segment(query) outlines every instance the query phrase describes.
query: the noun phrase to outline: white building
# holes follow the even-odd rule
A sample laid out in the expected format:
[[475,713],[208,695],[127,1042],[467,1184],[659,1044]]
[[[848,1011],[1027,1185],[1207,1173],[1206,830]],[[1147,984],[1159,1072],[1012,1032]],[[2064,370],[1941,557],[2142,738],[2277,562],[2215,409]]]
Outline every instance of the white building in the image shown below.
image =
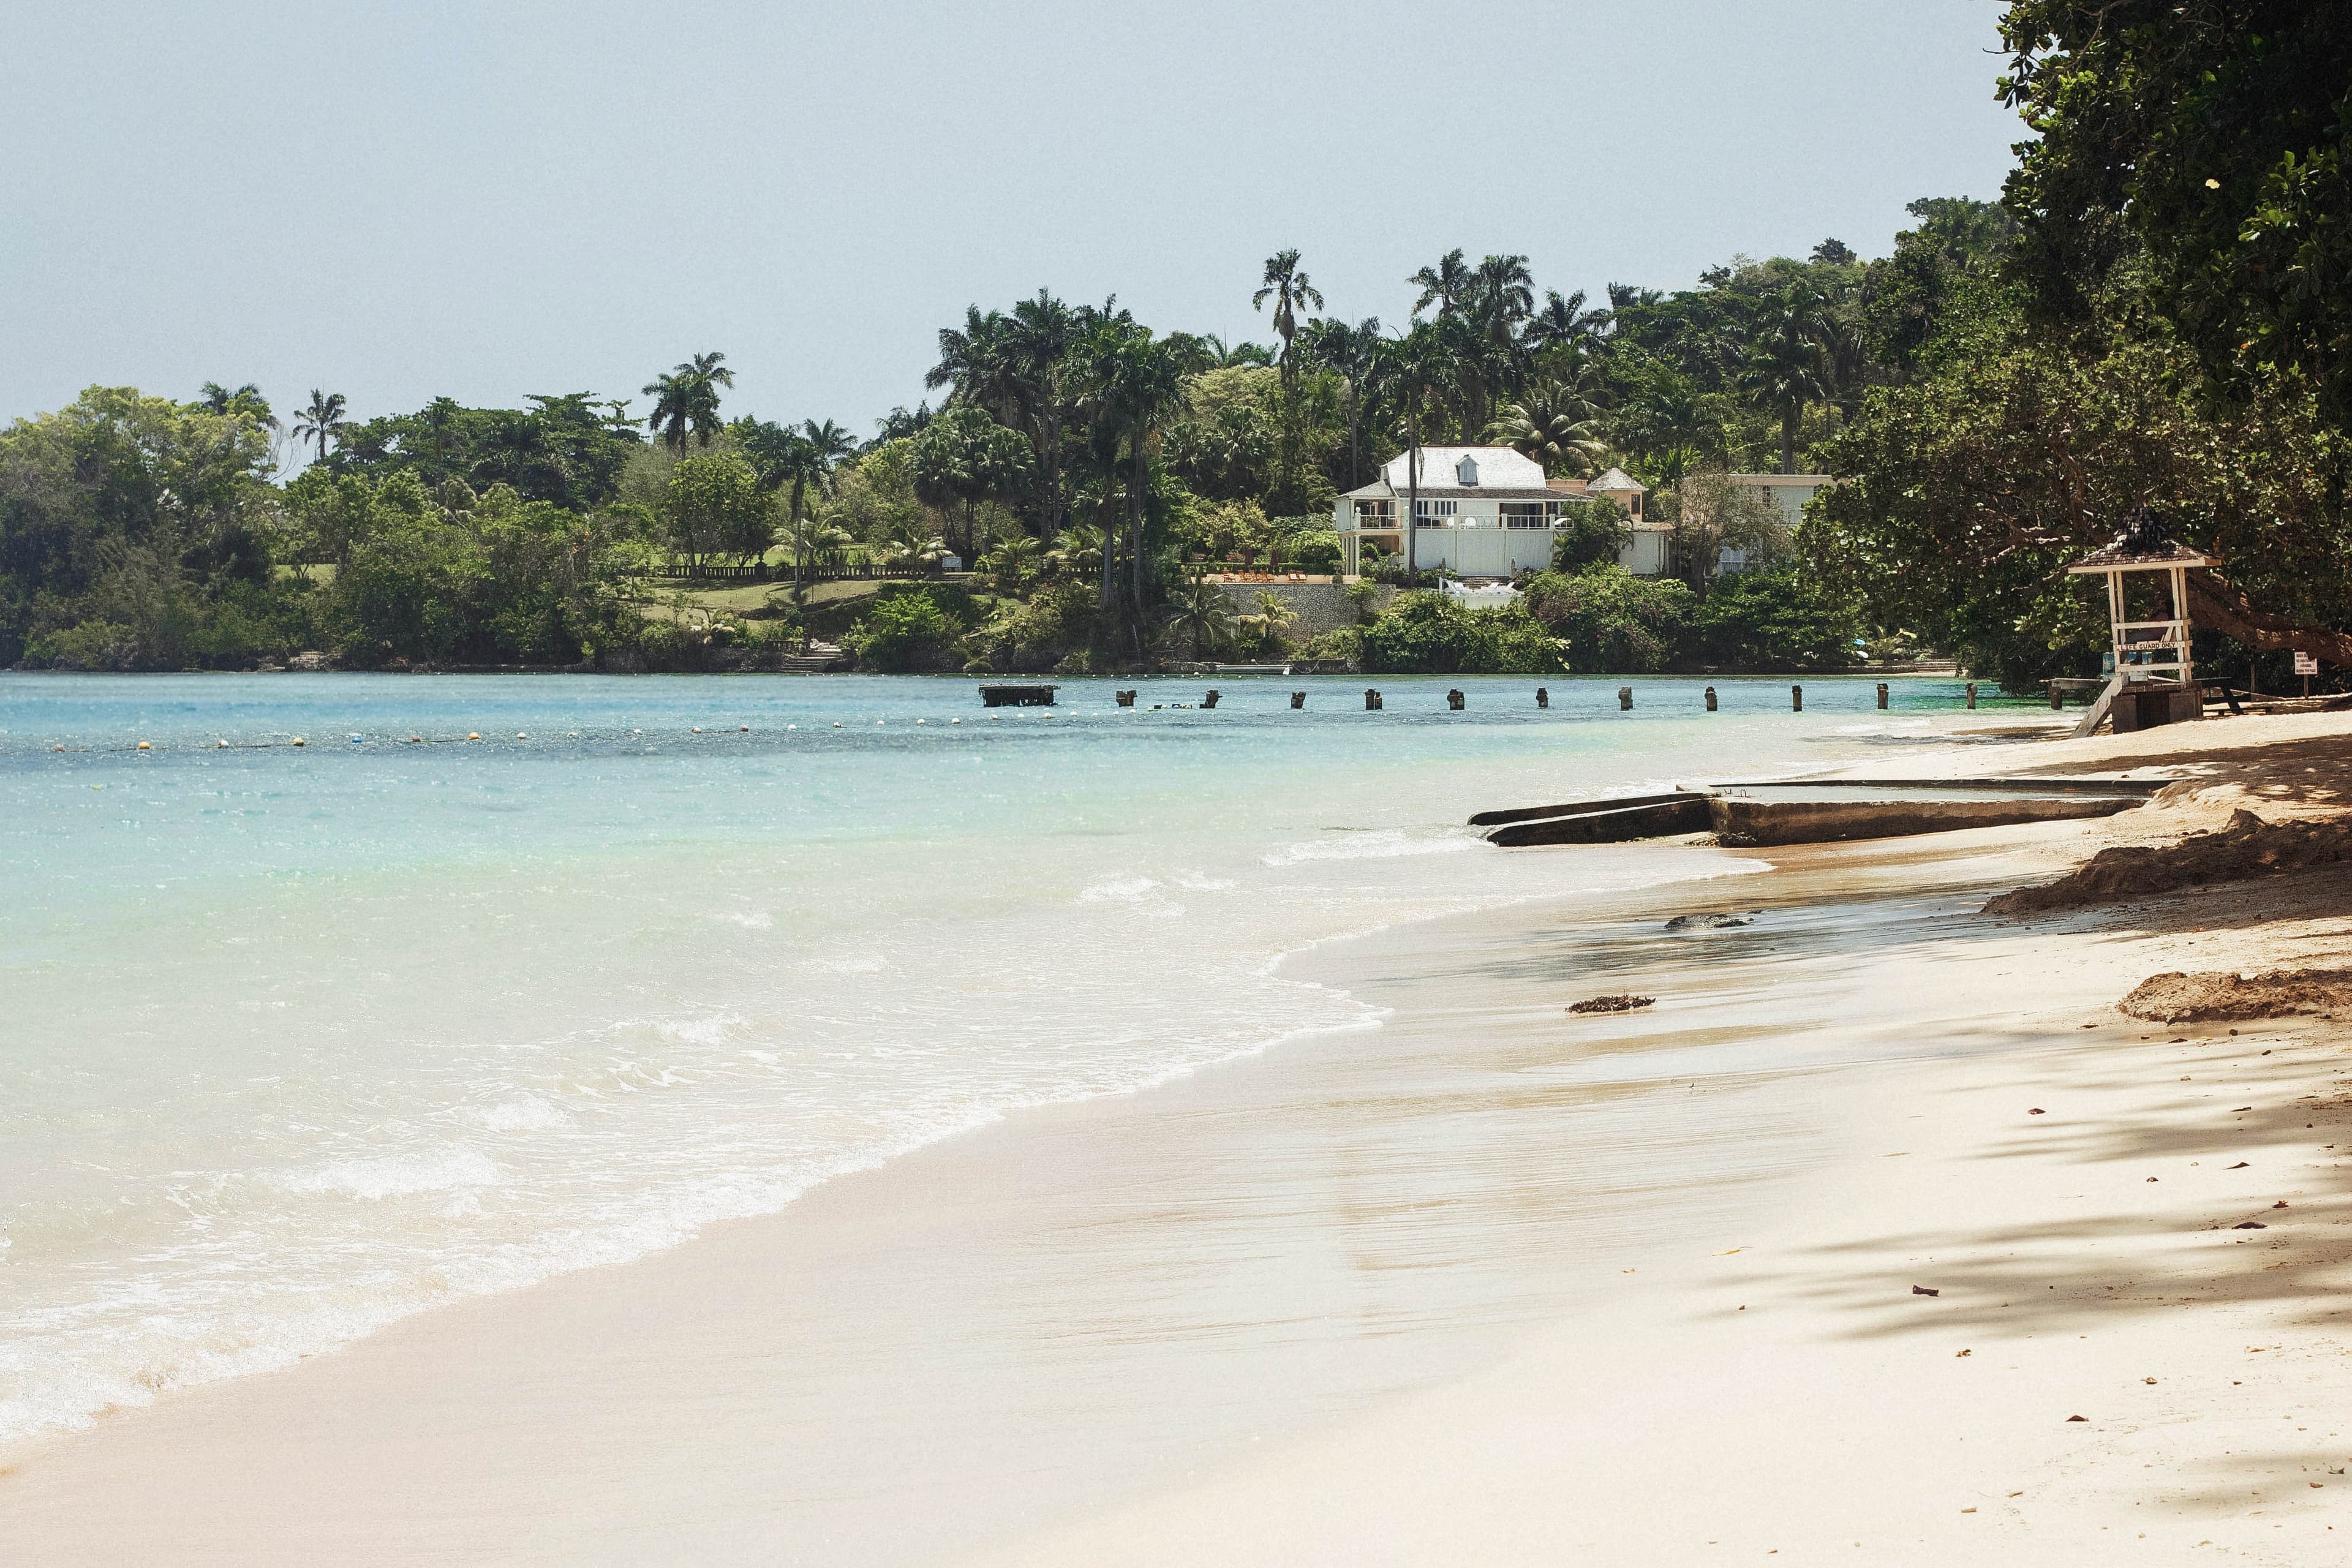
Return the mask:
[[[1343,574],[1360,574],[1369,545],[1386,554],[1406,554],[1413,570],[1448,569],[1463,578],[1504,578],[1549,567],[1563,501],[1597,498],[1613,500],[1630,515],[1633,537],[1621,553],[1621,563],[1639,575],[1661,575],[1667,568],[1669,529],[1649,527],[1643,514],[1643,487],[1616,468],[1592,481],[1548,479],[1538,463],[1508,447],[1425,447],[1421,449],[1417,487],[1408,481],[1409,453],[1391,459],[1373,482],[1338,498],[1333,519],[1341,542]],[[1417,492],[1416,515],[1409,542],[1403,514],[1408,497]]]
[[[1731,485],[1753,491],[1770,500],[1779,509],[1785,525],[1792,531],[1801,524],[1805,505],[1817,492],[1833,483],[1831,476],[1821,474],[1735,473],[1726,476]],[[1738,548],[1720,551],[1717,572],[1727,574],[1746,570],[1749,565],[1749,552]]]

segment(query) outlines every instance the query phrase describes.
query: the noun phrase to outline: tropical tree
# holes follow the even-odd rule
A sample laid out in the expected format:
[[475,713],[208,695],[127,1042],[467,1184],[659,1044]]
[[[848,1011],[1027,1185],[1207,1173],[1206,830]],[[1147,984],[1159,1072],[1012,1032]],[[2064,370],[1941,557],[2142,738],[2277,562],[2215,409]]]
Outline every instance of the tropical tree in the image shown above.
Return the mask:
[[[757,477],[760,486],[767,491],[784,490],[787,496],[783,530],[788,543],[796,539],[816,540],[816,534],[802,526],[808,516],[806,502],[812,491],[823,497],[834,494],[840,462],[855,449],[854,438],[831,421],[806,420],[799,430],[769,426],[752,444],[761,453],[764,463]],[[820,552],[805,552],[793,547],[794,604],[804,599],[806,567],[816,563]]]
[[[1150,487],[1150,465],[1165,429],[1183,406],[1185,343],[1155,338],[1150,330],[1123,318],[1098,320],[1081,348],[1082,376],[1102,427],[1124,448],[1127,459],[1124,503],[1132,580],[1132,598],[1137,650],[1140,656],[1140,620],[1145,593],[1143,532],[1145,504]],[[1109,610],[1115,596],[1114,569],[1107,551],[1098,606]]]
[[1297,612],[1281,594],[1270,589],[1263,589],[1255,596],[1254,612],[1240,618],[1240,625],[1260,655],[1279,651],[1285,634],[1297,618]]
[[690,433],[704,447],[709,447],[719,430],[718,387],[733,385],[735,373],[723,365],[724,353],[714,352],[697,354],[646,385],[641,391],[656,400],[646,424],[675,455],[683,453]]
[[1057,577],[1076,581],[1093,579],[1100,571],[1105,546],[1105,536],[1101,529],[1090,523],[1077,522],[1063,530],[1045,554],[1045,563]]
[[346,401],[342,394],[326,394],[314,387],[308,406],[300,411],[295,429],[296,442],[314,442],[317,447],[319,463],[326,460],[330,443],[340,439],[351,423],[345,418]]
[[683,455],[695,409],[695,389],[690,381],[674,373],[665,373],[642,389],[655,400],[646,426],[675,455]]
[[1253,309],[1263,310],[1269,298],[1274,300],[1273,325],[1283,344],[1278,362],[1286,386],[1295,380],[1292,354],[1293,341],[1298,329],[1297,312],[1303,306],[1320,310],[1325,306],[1322,294],[1313,287],[1307,273],[1299,267],[1300,252],[1295,248],[1281,250],[1265,261],[1262,286],[1253,296]]
[[963,520],[961,552],[968,561],[976,553],[978,543],[974,510],[981,500],[1015,496],[1026,482],[1030,467],[1030,447],[1020,434],[999,424],[984,408],[961,404],[931,420],[912,439],[909,460],[917,496],[934,506],[961,505]]
[[1527,389],[1517,402],[1507,404],[1486,432],[1486,439],[1507,445],[1540,463],[1548,475],[1565,473],[1587,475],[1596,471],[1608,445],[1588,401],[1580,392],[1555,383],[1540,383]]
[[1381,372],[1387,362],[1382,351],[1383,338],[1378,318],[1368,318],[1356,326],[1339,320],[1311,320],[1304,330],[1308,363],[1337,378],[1348,432],[1348,465],[1343,489],[1362,484],[1361,437],[1364,422],[1378,401],[1382,384]]
[[222,416],[239,415],[250,416],[260,428],[274,430],[280,428],[280,422],[274,415],[268,403],[256,384],[247,383],[231,391],[214,382],[205,382],[201,388],[199,405],[210,413]]
[[1748,357],[1737,374],[1737,385],[1761,405],[1778,416],[1780,424],[1781,473],[1794,472],[1796,437],[1805,406],[1812,403],[1827,403],[1834,395],[1829,350],[1836,331],[1819,296],[1800,284],[1784,292],[1765,315]]
[[1390,341],[1388,378],[1407,428],[1407,509],[1405,521],[1405,570],[1409,574],[1418,571],[1416,548],[1423,418],[1443,396],[1452,383],[1455,361],[1449,337],[1436,323],[1418,321],[1401,338]]
[[1230,598],[1220,584],[1211,582],[1204,573],[1188,575],[1171,597],[1163,624],[1171,641],[1179,641],[1196,657],[1218,651],[1230,638],[1237,623]]
[[1448,316],[1469,294],[1474,283],[1473,270],[1465,264],[1464,249],[1457,247],[1445,255],[1434,267],[1423,267],[1405,280],[1422,290],[1410,313],[1416,318],[1434,302],[1440,316]]

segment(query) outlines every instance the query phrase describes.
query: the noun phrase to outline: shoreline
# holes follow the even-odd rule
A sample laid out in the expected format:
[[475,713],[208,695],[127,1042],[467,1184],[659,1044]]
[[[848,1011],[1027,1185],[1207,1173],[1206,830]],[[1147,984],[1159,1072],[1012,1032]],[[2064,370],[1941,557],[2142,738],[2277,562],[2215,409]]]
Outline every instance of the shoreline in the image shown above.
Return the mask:
[[[1591,1451],[1570,1429],[1533,1422],[1528,1386],[1559,1387],[1561,1339],[1595,1331],[1670,1358],[1713,1354],[1720,1325],[1656,1327],[1673,1303],[1612,1301],[1605,1260],[1698,1293],[1715,1286],[1685,1255],[1709,1232],[1769,1237],[1859,1168],[1853,1124],[1897,1097],[1970,1102],[2041,1040],[2014,997],[1907,997],[1867,932],[1759,922],[1788,952],[1711,946],[1704,974],[1654,932],[1658,914],[1737,902],[1791,912],[1952,904],[1954,885],[2047,878],[2100,839],[2072,825],[1758,854],[1772,873],[1612,895],[1566,925],[1550,900],[1396,928],[1304,965],[1359,975],[1419,953],[1424,972],[1396,977],[1402,1008],[1368,1050],[1324,1038],[1234,1058],[1147,1091],[1024,1112],[815,1190],[782,1214],[721,1226],[670,1252],[438,1310],[293,1368],[196,1390],[14,1454],[0,1481],[0,1536],[36,1542],[40,1561],[201,1561],[642,1560],[654,1542],[698,1541],[704,1560],[926,1562],[1015,1545],[1013,1560],[1265,1561],[1412,1560],[1413,1530],[1439,1524],[1510,1561],[1501,1531],[1556,1525],[1528,1497],[1493,1496],[1513,1460],[1449,1468],[1412,1447],[1415,1423],[1468,1449],[1507,1429],[1557,1457]],[[1987,938],[1935,930],[1913,956],[1980,978],[1993,961],[2023,963],[2062,926],[2085,960],[2032,1016],[2111,1005],[2175,935],[2116,936],[2097,911]],[[1561,952],[1620,975],[1667,975],[1703,997],[1560,1035]],[[1607,1161],[1641,1146],[1672,1066],[1716,1122],[1682,1122],[1684,1167],[1611,1190]],[[1840,1012],[1864,995],[1917,1024],[1921,1006],[1973,1020],[1983,1053],[1925,1058]],[[2118,742],[2051,742],[2033,763],[2172,756],[2188,738],[2155,731]],[[1805,1296],[1828,1277],[1790,1263],[1778,1314],[1817,1330],[1839,1315]],[[1738,1060],[1758,1033],[1813,1042],[1757,1079]],[[1493,1163],[1496,1146],[1578,1162],[1585,1185]],[[2126,1099],[2173,1046],[2108,1040],[2137,1027],[2081,1031],[2138,1062]],[[2236,721],[2199,742],[2265,745],[2253,728],[2320,730],[2320,721]],[[2202,819],[2181,808],[2123,828],[2166,835]],[[1500,955],[1549,942],[1550,969],[1514,970]],[[1943,1194],[1876,1194],[1882,1220]],[[1718,1483],[1685,1472],[1678,1509]],[[1620,1397],[1675,1388],[1624,1373]],[[1562,1144],[1563,1113],[1601,1140]],[[1728,1160],[1694,1191],[1680,1170]],[[1967,1173],[1965,1136],[1936,1157]],[[820,1373],[803,1361],[817,1344],[841,1353]],[[1643,1453],[1675,1452],[1674,1434],[1649,1432]],[[1333,1301],[1359,1315],[1334,1331]]]

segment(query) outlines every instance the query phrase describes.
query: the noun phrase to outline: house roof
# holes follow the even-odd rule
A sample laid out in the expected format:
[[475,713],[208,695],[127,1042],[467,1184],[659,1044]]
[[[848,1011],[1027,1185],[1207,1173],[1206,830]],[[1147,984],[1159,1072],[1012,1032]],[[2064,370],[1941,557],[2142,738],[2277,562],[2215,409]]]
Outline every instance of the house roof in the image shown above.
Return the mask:
[[1646,493],[1646,488],[1620,468],[1613,467],[1599,477],[1590,481],[1587,489],[1593,493],[1612,492]]
[[[1496,446],[1456,447],[1423,446],[1421,450],[1418,489],[1423,494],[1500,494],[1507,491],[1531,490],[1538,494],[1548,493],[1541,466],[1511,447]],[[1383,467],[1382,477],[1393,493],[1403,493],[1408,488],[1407,467],[1410,452],[1392,458]],[[1456,468],[1465,455],[1475,462],[1479,483],[1465,487],[1458,482]]]

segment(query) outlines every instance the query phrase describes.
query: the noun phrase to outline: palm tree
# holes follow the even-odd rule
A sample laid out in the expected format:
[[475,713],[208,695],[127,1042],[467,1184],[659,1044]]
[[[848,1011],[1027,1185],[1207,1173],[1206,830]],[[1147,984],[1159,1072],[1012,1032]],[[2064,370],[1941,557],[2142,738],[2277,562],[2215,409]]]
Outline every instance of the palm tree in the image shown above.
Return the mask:
[[[1123,319],[1099,321],[1081,348],[1086,389],[1100,413],[1098,426],[1126,446],[1128,467],[1125,497],[1137,653],[1142,654],[1140,624],[1144,597],[1143,515],[1150,481],[1150,458],[1158,449],[1163,430],[1183,405],[1185,342],[1155,339],[1150,330]],[[1108,611],[1115,597],[1114,574],[1107,554],[1099,604]]]
[[1759,330],[1737,376],[1737,385],[1765,407],[1779,414],[1781,426],[1781,473],[1793,473],[1795,440],[1804,407],[1810,403],[1830,401],[1834,395],[1828,348],[1836,331],[1822,300],[1808,288],[1795,284],[1767,309],[1758,322]]
[[1349,432],[1348,483],[1352,486],[1361,482],[1360,437],[1365,413],[1378,396],[1383,363],[1381,329],[1377,318],[1368,318],[1358,326],[1336,320],[1311,320],[1305,330],[1309,362],[1340,379]]
[[647,430],[657,436],[674,455],[683,455],[695,406],[695,389],[690,382],[673,373],[665,373],[641,389],[655,399],[653,408],[646,420]]
[[1486,432],[1486,439],[1509,446],[1540,463],[1548,475],[1566,471],[1586,475],[1595,472],[1607,445],[1588,404],[1579,393],[1552,383],[1542,383],[1528,388],[1517,401],[1505,405]]
[[788,513],[779,530],[780,541],[791,553],[794,563],[793,601],[796,607],[803,603],[806,569],[811,566],[820,566],[837,559],[852,542],[848,531],[814,514]]
[[1440,317],[1450,315],[1469,292],[1473,282],[1473,274],[1465,262],[1463,249],[1456,247],[1442,258],[1435,268],[1424,267],[1405,280],[1422,290],[1411,312],[1416,318],[1433,303],[1437,304]]
[[1038,542],[1025,533],[1014,531],[999,538],[991,550],[974,563],[987,573],[1000,591],[1016,594],[1039,572],[1041,552]]
[[691,385],[693,396],[688,415],[697,441],[707,449],[721,427],[718,388],[733,386],[735,373],[723,365],[724,353],[717,352],[694,354],[689,361],[680,363],[676,373]]
[[1089,523],[1074,523],[1061,531],[1045,556],[1045,564],[1057,575],[1080,580],[1094,576],[1100,569],[1106,542],[1102,530]]
[[319,462],[325,462],[331,439],[338,442],[350,423],[344,416],[347,406],[343,394],[330,395],[314,388],[308,406],[299,413],[295,431],[297,442],[316,442]]
[[1417,527],[1418,489],[1421,463],[1421,417],[1430,403],[1443,395],[1455,367],[1449,337],[1433,323],[1417,321],[1402,337],[1390,341],[1390,381],[1408,426],[1408,504],[1405,521],[1406,573],[1417,572]]
[[1297,329],[1297,311],[1303,305],[1320,310],[1324,306],[1324,299],[1299,267],[1300,252],[1294,248],[1280,251],[1265,262],[1263,285],[1253,296],[1253,309],[1262,310],[1270,296],[1275,301],[1273,324],[1283,343],[1279,362],[1286,385],[1295,378],[1292,358],[1293,339]]
[[207,412],[219,416],[241,414],[252,417],[257,425],[265,429],[277,430],[282,427],[257,384],[247,382],[232,391],[214,382],[205,382],[201,388],[200,404]]
[[[789,486],[785,529],[788,540],[802,536],[805,501],[811,489],[828,497],[835,492],[838,464],[856,450],[854,437],[829,420],[821,425],[806,419],[799,431],[782,430],[772,460],[760,475],[761,488],[772,490]],[[805,584],[804,557],[801,550],[793,549],[794,603],[802,602]]]
[[1242,618],[1242,624],[1248,629],[1259,654],[1278,651],[1283,635],[1298,616],[1283,595],[1270,589],[1263,589],[1256,595],[1255,613]]
[[1171,597],[1165,626],[1170,637],[1182,639],[1195,656],[1217,650],[1232,634],[1235,619],[1229,597],[1219,584],[1209,582],[1204,573],[1187,577],[1177,593]]

